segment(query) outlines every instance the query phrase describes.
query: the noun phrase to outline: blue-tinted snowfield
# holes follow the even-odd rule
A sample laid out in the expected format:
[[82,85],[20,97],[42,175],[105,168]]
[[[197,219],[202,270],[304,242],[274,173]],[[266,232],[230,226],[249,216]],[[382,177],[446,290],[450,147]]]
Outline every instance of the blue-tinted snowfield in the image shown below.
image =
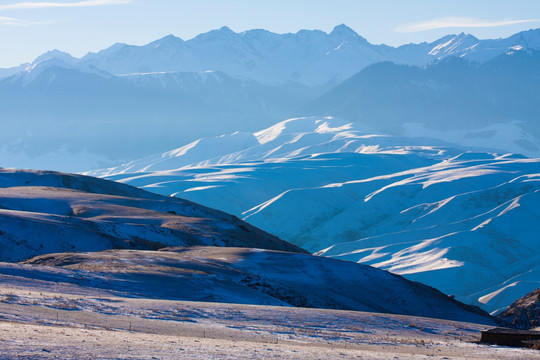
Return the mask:
[[174,150],[128,163],[119,167],[90,173],[160,193],[184,198],[232,213],[269,232],[319,254],[373,265],[431,285],[466,302],[474,303],[490,311],[504,309],[516,299],[539,286],[538,216],[540,160],[509,153],[472,150],[435,139],[391,136],[340,119],[313,117],[287,120],[255,133],[238,133],[199,140]]

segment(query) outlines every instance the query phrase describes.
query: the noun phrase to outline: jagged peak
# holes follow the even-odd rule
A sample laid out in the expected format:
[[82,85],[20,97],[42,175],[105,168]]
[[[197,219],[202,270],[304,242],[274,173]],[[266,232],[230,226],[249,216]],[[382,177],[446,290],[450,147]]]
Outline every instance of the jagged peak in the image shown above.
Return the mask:
[[175,35],[169,34],[158,40],[159,41],[179,41],[183,42],[183,40]]
[[129,45],[125,43],[124,43],[117,42],[107,48],[104,49],[97,52],[89,52],[84,56],[81,59],[83,62],[90,59],[106,54],[110,54],[121,50],[127,47],[133,47],[136,45]]
[[335,26],[330,35],[339,36],[358,36],[358,34],[352,29],[346,25],[345,24],[341,24],[336,26]]
[[514,34],[509,39],[516,41],[516,45],[520,45],[532,48],[533,49],[540,49],[540,27],[535,29],[531,29]]
[[148,44],[147,46],[153,47],[157,48],[157,47],[165,45],[166,46],[176,46],[184,44],[184,40],[171,34],[169,34],[160,39],[154,41]]
[[221,32],[227,33],[231,33],[236,34],[235,32],[231,30],[228,26],[223,26],[218,30]]
[[428,44],[433,45],[435,45],[447,43],[450,41],[462,40],[464,39],[478,41],[478,39],[472,35],[462,32],[458,34],[452,34],[446,35]]
[[238,34],[236,33],[228,27],[226,26],[222,26],[221,28],[212,30],[208,32],[204,33],[198,35],[194,38],[191,40],[198,40],[217,39],[232,38],[236,37]]
[[277,34],[264,29],[249,29],[251,30],[247,30],[240,33],[239,34],[245,37],[268,37],[270,36],[277,37],[281,36]]
[[52,67],[66,68],[67,69],[73,68],[73,65],[67,62],[60,58],[55,57],[51,57],[47,58],[44,58],[38,61],[39,58],[31,64],[24,69],[28,73],[39,70],[41,70]]
[[479,40],[474,36],[472,35],[467,33],[462,32],[454,37],[461,39],[468,39]]
[[134,45],[129,45],[125,43],[120,42],[116,42],[108,48],[104,49],[105,50],[114,50],[128,46],[132,46]]
[[69,64],[72,64],[79,60],[68,53],[56,49],[50,50],[43,54],[37,57],[32,63],[33,65],[46,61],[53,59],[57,59]]

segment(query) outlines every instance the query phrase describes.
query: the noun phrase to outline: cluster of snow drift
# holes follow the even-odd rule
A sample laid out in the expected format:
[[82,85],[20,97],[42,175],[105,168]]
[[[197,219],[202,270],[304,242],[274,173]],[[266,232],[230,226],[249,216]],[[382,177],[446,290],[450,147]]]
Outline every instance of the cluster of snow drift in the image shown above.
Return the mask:
[[239,133],[213,138],[202,139],[175,150],[128,163],[119,167],[90,173],[147,189],[154,192],[185,198],[235,214],[254,225],[318,254],[372,265],[433,286],[463,301],[477,304],[490,311],[502,310],[517,298],[538,287],[540,268],[537,234],[540,229],[537,220],[539,216],[540,160],[509,154],[498,154],[479,150],[469,151],[432,139],[387,136],[339,119],[313,117],[291,119],[255,133]]

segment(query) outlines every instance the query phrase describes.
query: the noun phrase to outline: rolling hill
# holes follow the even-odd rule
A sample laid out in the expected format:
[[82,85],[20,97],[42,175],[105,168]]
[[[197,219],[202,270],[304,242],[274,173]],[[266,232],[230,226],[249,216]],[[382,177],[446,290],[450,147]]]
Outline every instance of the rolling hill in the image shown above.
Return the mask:
[[84,176],[42,171],[23,171],[0,169],[0,261],[19,261],[43,254],[70,251],[97,251],[111,249],[157,249],[170,246],[205,245],[253,247],[266,248],[280,250],[306,252],[301,249],[260,230],[230,215],[185,200],[160,196],[125,185]]

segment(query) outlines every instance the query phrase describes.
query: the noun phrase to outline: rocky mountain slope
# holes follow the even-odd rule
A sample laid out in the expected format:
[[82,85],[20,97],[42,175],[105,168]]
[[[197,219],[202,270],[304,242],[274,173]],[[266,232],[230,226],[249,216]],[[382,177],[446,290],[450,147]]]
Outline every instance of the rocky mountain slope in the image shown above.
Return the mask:
[[497,316],[498,319],[509,326],[523,329],[540,328],[540,287],[515,301],[503,312]]
[[23,171],[0,169],[0,261],[20,261],[41,254],[70,251],[97,251],[109,249],[156,249],[168,246],[205,245],[250,247],[303,252],[300,248],[285,242],[230,215],[185,200],[161,196],[118,183],[77,175],[38,171]]
[[181,148],[135,161],[119,167],[91,173],[160,193],[187,198],[234,214],[257,226],[320,255],[370,264],[430,285],[463,301],[477,304],[490,311],[502,310],[517,298],[538,287],[539,260],[537,250],[538,208],[540,161],[522,156],[461,148],[432,139],[390,136],[338,119],[314,117],[287,120],[255,133],[239,133],[196,141]]
[[[369,266],[310,255],[302,249],[254,227],[233,216],[181,199],[154,194],[124,184],[78,175],[39,171],[0,169],[0,254],[3,284],[43,286],[44,282],[54,282],[56,290],[68,293],[91,293],[96,292],[148,299],[220,302],[358,310],[432,317],[491,324],[495,320],[480,309],[463,304],[429,287]],[[27,260],[19,264],[12,262]]]
[[[540,116],[537,104],[540,100],[540,51],[514,51],[494,58],[480,65],[461,58],[449,58],[423,68],[405,66],[387,62],[372,65],[308,104],[303,110],[304,114],[339,116],[346,119],[375,127],[379,130],[392,133],[434,137],[470,146],[486,146],[536,157],[540,156],[540,128],[537,120]],[[519,139],[526,133],[528,138]]]

